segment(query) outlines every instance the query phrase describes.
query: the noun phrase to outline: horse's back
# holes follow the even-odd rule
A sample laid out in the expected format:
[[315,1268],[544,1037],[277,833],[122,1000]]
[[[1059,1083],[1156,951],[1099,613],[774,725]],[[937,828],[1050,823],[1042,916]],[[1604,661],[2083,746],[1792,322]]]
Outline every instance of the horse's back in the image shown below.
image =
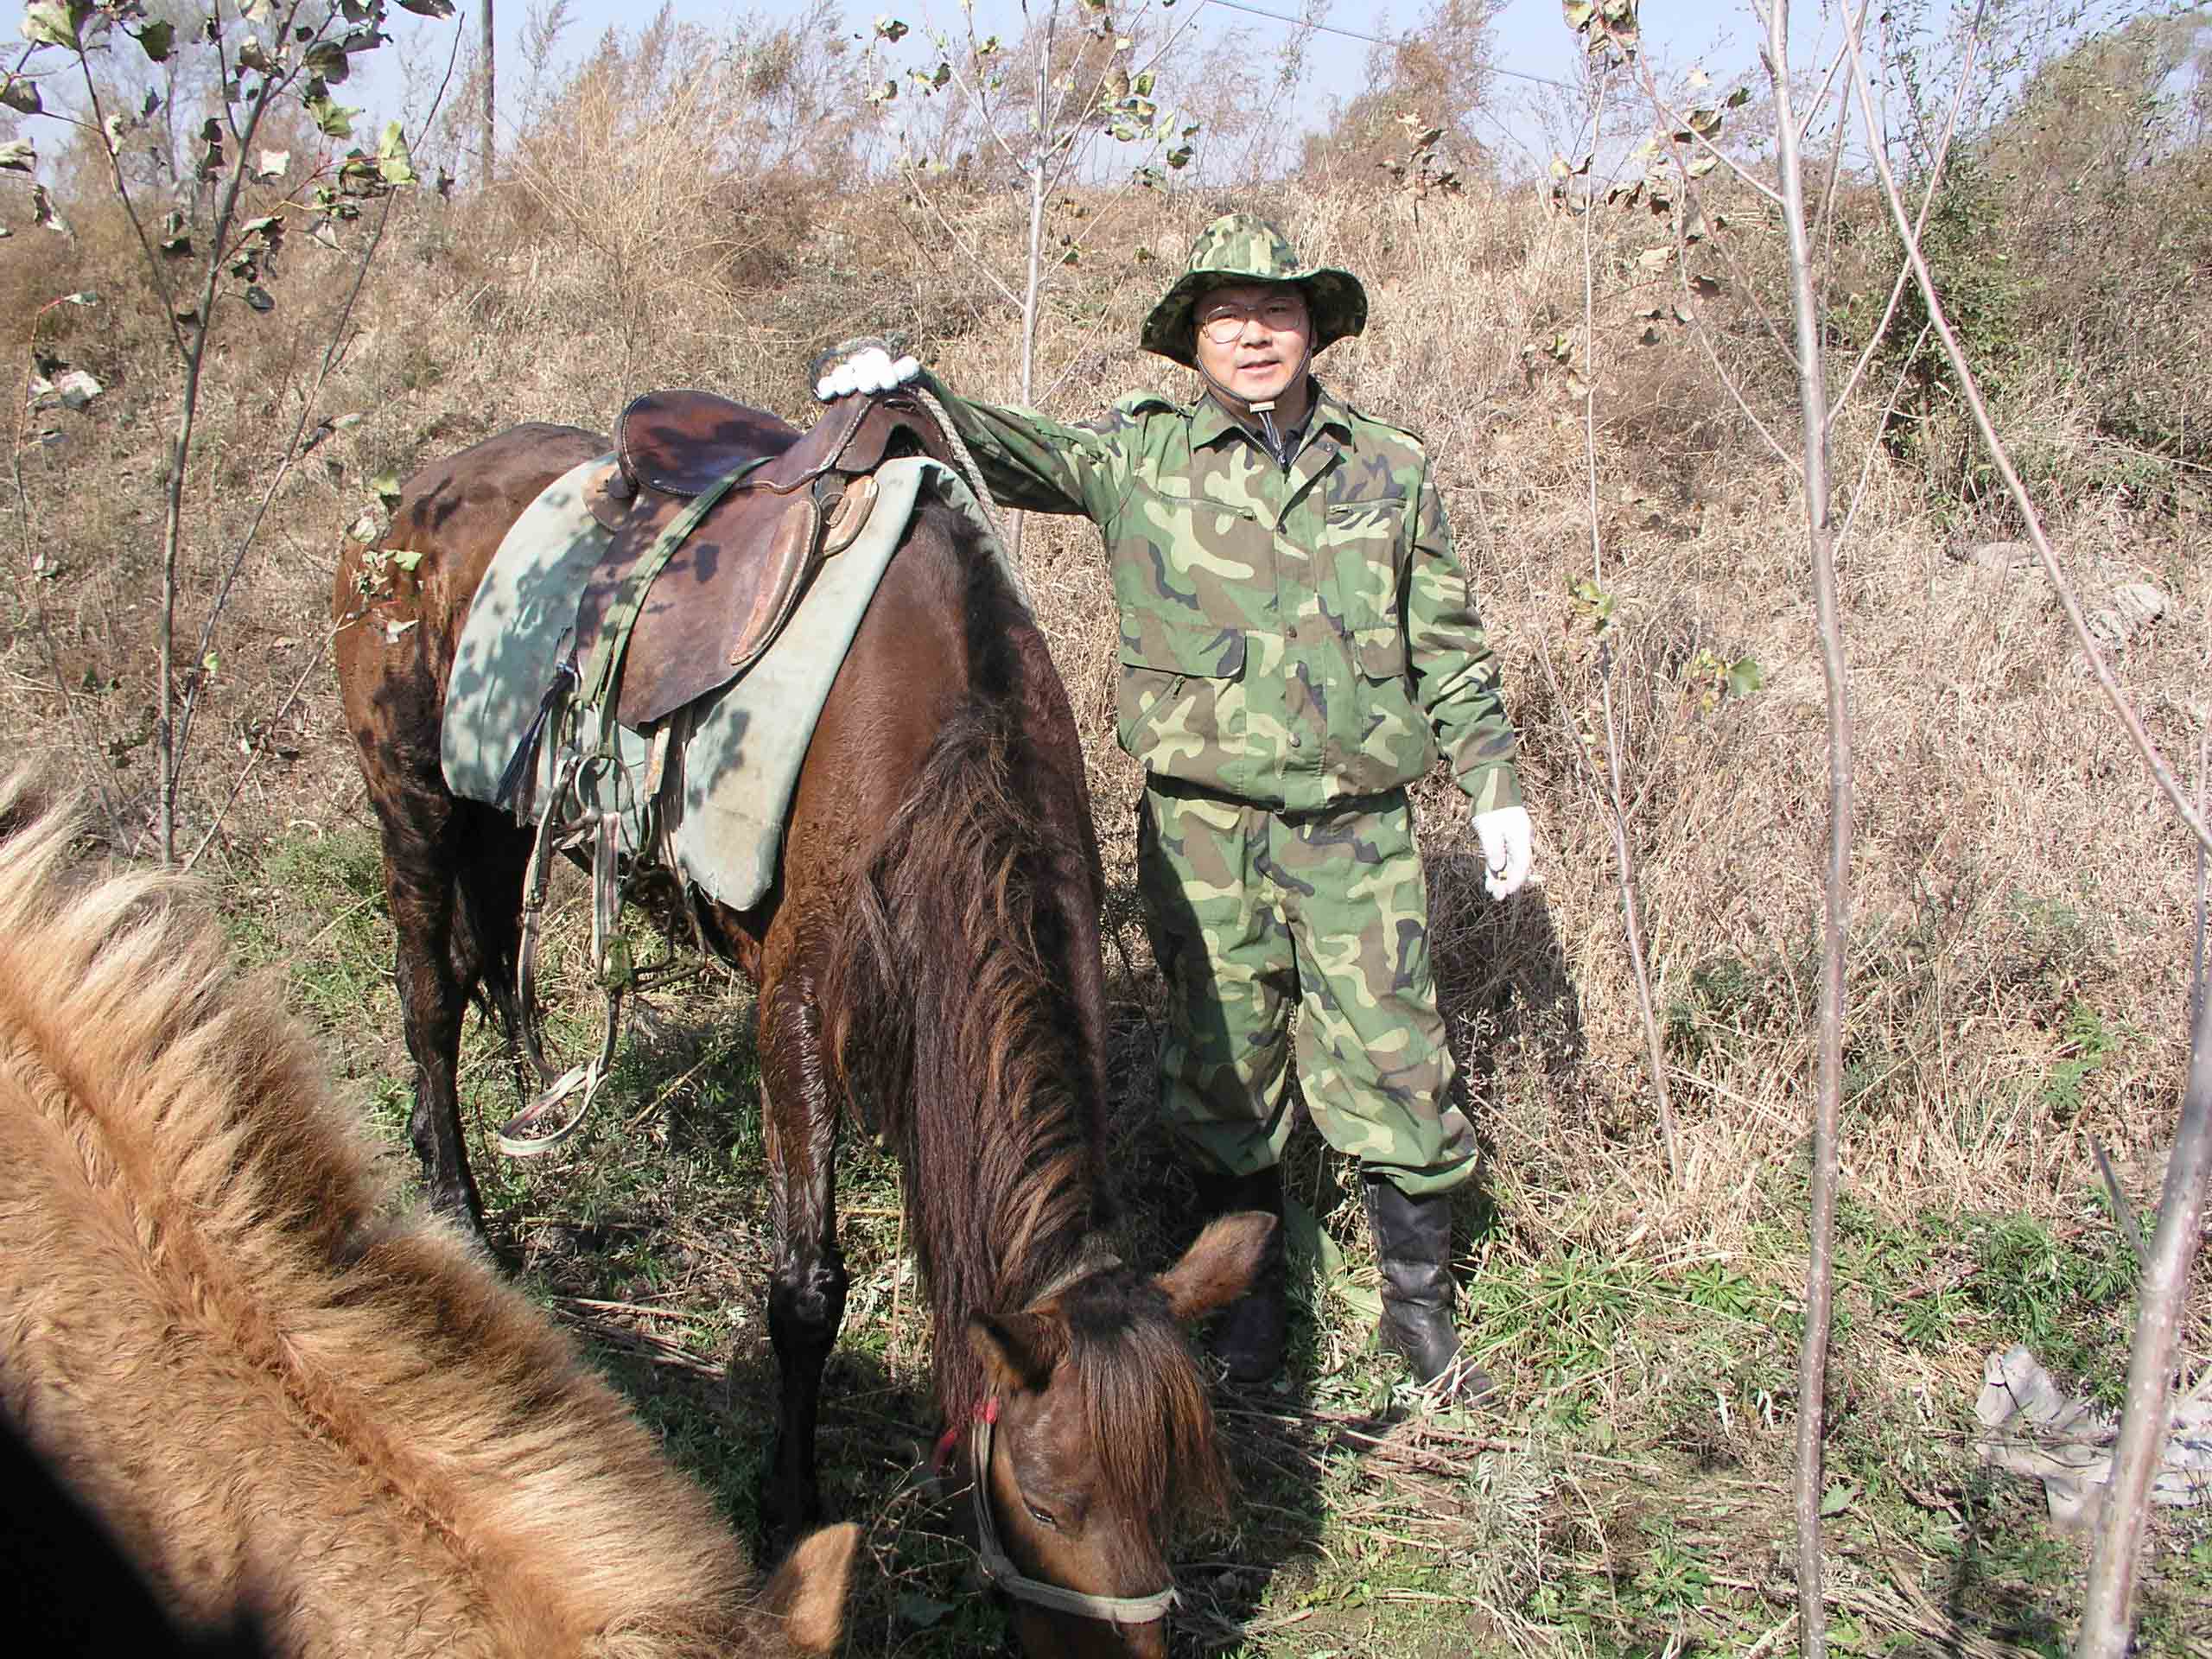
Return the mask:
[[72,887],[61,879],[74,823],[0,783],[0,1412],[101,1516],[171,1605],[192,1622],[217,1624],[245,1610],[285,1655],[582,1655],[620,1633],[640,1652],[790,1652],[753,1611],[749,1567],[727,1526],[556,1330],[452,1230],[428,1222],[386,1223],[384,1179],[327,1094],[312,1046],[268,986],[236,984],[218,937],[144,882]]

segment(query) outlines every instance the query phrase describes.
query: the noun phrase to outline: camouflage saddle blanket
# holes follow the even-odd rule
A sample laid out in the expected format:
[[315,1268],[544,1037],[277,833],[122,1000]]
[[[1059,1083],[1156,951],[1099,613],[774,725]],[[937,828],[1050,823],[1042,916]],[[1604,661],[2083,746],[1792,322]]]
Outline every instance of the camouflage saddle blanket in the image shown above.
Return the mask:
[[[646,810],[658,789],[679,871],[712,899],[741,910],[760,903],[775,880],[785,816],[808,745],[837,671],[923,491],[933,491],[990,534],[988,519],[958,474],[931,459],[908,457],[885,461],[874,473],[879,494],[858,538],[815,571],[778,637],[741,677],[639,730],[615,723],[613,768],[588,770],[576,779],[586,808],[619,815],[623,852],[637,856],[650,834]],[[448,785],[461,798],[500,805],[502,777],[537,717],[546,690],[574,653],[580,599],[607,552],[610,533],[591,512],[587,492],[613,458],[610,454],[580,466],[551,484],[510,528],[472,605],[451,672],[442,731],[442,766]],[[568,744],[539,746],[534,795],[543,795],[574,756],[601,748],[601,714],[582,708]],[[656,763],[655,748],[664,728],[668,742]],[[675,776],[652,777],[657,764]]]

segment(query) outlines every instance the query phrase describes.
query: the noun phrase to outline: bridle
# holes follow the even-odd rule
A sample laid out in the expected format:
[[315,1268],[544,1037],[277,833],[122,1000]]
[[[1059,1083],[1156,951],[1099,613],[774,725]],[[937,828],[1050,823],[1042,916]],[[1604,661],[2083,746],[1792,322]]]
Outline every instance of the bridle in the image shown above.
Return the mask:
[[[1002,1547],[990,1503],[989,1476],[1000,1402],[995,1395],[976,1404],[969,1434],[970,1483],[979,1563],[988,1580],[1016,1601],[1060,1613],[1128,1625],[1148,1624],[1165,1618],[1179,1599],[1173,1582],[1157,1592],[1138,1597],[1100,1596],[1041,1581],[1021,1573]],[[1085,1254],[1031,1300],[1033,1304],[1047,1301],[1081,1279],[1118,1265],[1116,1256]],[[941,1474],[957,1433],[957,1422],[947,1428],[938,1445],[936,1463]]]

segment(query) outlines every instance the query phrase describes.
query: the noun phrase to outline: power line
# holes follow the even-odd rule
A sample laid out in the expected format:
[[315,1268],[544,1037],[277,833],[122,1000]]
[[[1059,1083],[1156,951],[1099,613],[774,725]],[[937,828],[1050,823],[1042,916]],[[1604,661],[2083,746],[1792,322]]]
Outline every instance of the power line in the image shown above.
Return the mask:
[[[1331,24],[1266,10],[1237,0],[1200,0],[1200,3],[1236,10],[1295,27],[1307,29],[1375,44],[1399,47],[1408,43],[1405,39],[1382,37],[1340,28]],[[1568,91],[1580,90],[1567,83],[1491,65],[1490,73]]]

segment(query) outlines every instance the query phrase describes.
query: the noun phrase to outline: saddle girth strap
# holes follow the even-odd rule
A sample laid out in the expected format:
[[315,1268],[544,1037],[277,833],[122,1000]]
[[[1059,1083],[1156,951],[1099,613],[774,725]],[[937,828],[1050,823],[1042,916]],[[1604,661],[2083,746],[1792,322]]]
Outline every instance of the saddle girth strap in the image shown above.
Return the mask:
[[624,655],[652,582],[719,500],[749,474],[766,463],[766,457],[750,460],[720,478],[694,497],[664,531],[654,544],[628,573],[610,607],[608,625],[601,629],[582,679],[579,697],[585,706],[601,709],[608,722],[613,719],[613,693]]

